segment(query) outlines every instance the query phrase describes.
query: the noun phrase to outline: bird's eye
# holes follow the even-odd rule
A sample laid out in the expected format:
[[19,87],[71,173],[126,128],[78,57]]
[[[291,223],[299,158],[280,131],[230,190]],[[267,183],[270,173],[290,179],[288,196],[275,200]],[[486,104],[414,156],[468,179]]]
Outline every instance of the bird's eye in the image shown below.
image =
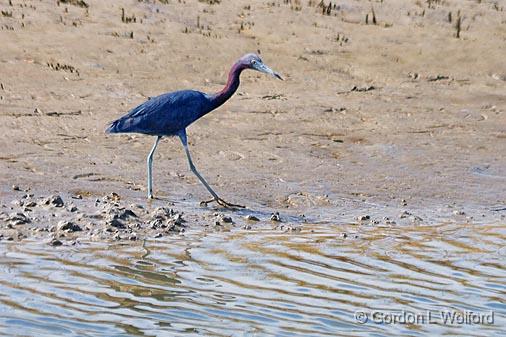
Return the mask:
[[253,63],[253,65],[257,63],[257,61],[256,60],[252,60],[251,63],[252,65]]

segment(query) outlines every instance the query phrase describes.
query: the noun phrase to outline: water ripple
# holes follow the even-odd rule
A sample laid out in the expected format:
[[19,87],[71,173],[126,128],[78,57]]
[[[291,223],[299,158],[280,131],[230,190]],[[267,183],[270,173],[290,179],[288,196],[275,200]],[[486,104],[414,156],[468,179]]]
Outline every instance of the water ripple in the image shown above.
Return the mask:
[[[227,232],[199,232],[143,242],[99,244],[84,243],[71,247],[50,248],[37,242],[15,243],[1,243],[0,251],[0,331],[9,336],[35,335],[40,336],[157,336],[180,335],[231,336],[329,336],[456,335],[483,336],[504,334],[505,328],[506,304],[504,300],[506,293],[504,250],[506,234],[504,226],[442,224],[433,226],[391,227],[322,224],[306,225],[301,232],[288,233],[268,228],[248,231],[238,230]],[[441,311],[459,310],[485,313],[494,312],[494,324],[466,324],[464,330],[457,324],[392,324],[369,321],[363,325],[356,321],[355,314],[359,309],[369,314],[399,312],[440,315]],[[344,238],[340,233],[344,231],[357,234]]]

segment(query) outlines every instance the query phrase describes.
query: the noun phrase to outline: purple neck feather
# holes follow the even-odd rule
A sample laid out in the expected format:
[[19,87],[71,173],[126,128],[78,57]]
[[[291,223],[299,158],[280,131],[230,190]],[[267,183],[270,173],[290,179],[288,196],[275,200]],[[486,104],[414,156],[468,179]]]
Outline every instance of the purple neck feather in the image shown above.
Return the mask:
[[211,101],[213,104],[213,109],[214,109],[220,106],[230,98],[234,94],[238,87],[240,83],[240,76],[241,72],[245,69],[244,65],[240,62],[236,62],[232,67],[229,73],[228,80],[224,88],[219,92],[211,96]]

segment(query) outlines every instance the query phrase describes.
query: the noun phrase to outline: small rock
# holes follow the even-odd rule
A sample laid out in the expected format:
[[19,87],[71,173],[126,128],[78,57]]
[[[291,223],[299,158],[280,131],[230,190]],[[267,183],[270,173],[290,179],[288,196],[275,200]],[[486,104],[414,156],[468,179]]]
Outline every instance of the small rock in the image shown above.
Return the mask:
[[162,233],[158,233],[154,235],[154,238],[159,238],[163,237],[163,234]]
[[138,217],[132,210],[128,209],[123,209],[118,213],[118,217],[123,220],[127,220],[129,218],[138,218]]
[[61,240],[56,239],[54,239],[50,241],[49,244],[50,245],[54,247],[61,246],[64,244],[60,241]]
[[68,208],[68,211],[73,212],[75,212],[79,209],[75,206],[72,206]]
[[14,212],[16,213],[11,213],[7,219],[12,225],[20,225],[30,223],[31,221],[24,213],[18,212]]
[[57,226],[58,230],[63,231],[73,232],[82,231],[81,227],[78,225],[70,221],[62,220],[64,221],[60,221]]
[[423,221],[424,220],[420,217],[415,215],[411,215],[410,217],[409,215],[409,220],[413,223],[419,223]]
[[399,218],[403,219],[408,217],[412,215],[412,214],[407,211],[403,211],[399,216]]
[[255,217],[257,216],[251,215],[247,215],[245,218],[245,220],[252,221],[259,221],[259,218]]
[[125,224],[120,220],[116,218],[113,218],[107,222],[107,225],[117,228],[122,229],[126,228]]
[[22,207],[24,205],[24,201],[23,200],[19,200],[15,199],[16,200],[12,200],[11,203],[13,205],[18,207]]
[[129,240],[133,241],[137,240],[137,235],[136,233],[132,233],[129,237]]
[[159,227],[164,228],[169,227],[169,230],[175,230],[177,226],[181,226],[185,221],[182,216],[182,213],[177,213],[172,209],[165,207],[160,207],[154,210],[152,217],[154,219],[150,223],[150,225],[153,229]]
[[183,221],[184,222],[186,221],[183,219],[181,214],[180,213],[176,213],[172,218],[172,219],[177,226],[182,225]]
[[467,214],[463,211],[461,210],[457,210],[453,211],[454,216],[455,215],[459,215],[459,216]]
[[35,207],[37,205],[34,201],[30,201],[26,203],[23,205],[26,207]]
[[248,224],[247,224],[243,226],[243,229],[247,230],[251,230],[252,228],[252,226]]
[[359,221],[366,221],[370,220],[370,216],[368,215],[360,215],[362,216],[358,216],[357,219]]
[[42,204],[44,205],[48,205],[56,207],[63,207],[64,205],[64,203],[62,199],[59,195],[53,195],[55,196],[51,196],[42,200]]
[[120,207],[113,205],[110,204],[106,206],[102,212],[108,214],[110,218],[116,219],[127,220],[130,218],[137,218],[138,216],[132,211],[123,207]]
[[232,218],[231,217],[226,215],[223,215],[220,217],[222,222],[224,223],[228,223],[232,224],[233,222]]
[[121,199],[120,195],[114,192],[111,193],[103,197],[102,200],[104,202],[112,201],[113,202],[117,202],[121,200]]
[[12,185],[12,190],[15,191],[20,191],[21,190],[19,186],[17,185]]
[[287,226],[285,231],[288,232],[301,232],[302,228],[301,226],[294,226],[291,225]]
[[281,222],[281,218],[279,214],[279,212],[276,212],[271,214],[270,220],[276,222]]
[[161,227],[162,225],[162,221],[158,219],[156,219],[152,220],[149,224],[149,227],[152,229],[157,229]]
[[173,209],[165,207],[159,207],[155,209],[152,216],[153,216],[153,218],[165,220],[170,218],[176,214],[176,213]]

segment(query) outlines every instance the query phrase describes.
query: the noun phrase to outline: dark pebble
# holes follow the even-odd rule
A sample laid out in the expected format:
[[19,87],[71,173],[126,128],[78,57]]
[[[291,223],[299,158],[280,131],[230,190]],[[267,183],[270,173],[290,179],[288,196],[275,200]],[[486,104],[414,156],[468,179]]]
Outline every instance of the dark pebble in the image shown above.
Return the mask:
[[221,221],[224,223],[233,223],[233,221],[231,217],[229,216],[224,215],[224,216],[221,217]]
[[53,239],[49,244],[54,247],[61,246],[64,244],[59,240],[57,239]]
[[281,222],[281,218],[280,217],[279,212],[274,212],[276,213],[272,213],[270,219],[271,221],[280,222]]
[[366,221],[370,220],[370,216],[368,215],[361,215],[363,216],[358,216],[357,219],[359,221]]

